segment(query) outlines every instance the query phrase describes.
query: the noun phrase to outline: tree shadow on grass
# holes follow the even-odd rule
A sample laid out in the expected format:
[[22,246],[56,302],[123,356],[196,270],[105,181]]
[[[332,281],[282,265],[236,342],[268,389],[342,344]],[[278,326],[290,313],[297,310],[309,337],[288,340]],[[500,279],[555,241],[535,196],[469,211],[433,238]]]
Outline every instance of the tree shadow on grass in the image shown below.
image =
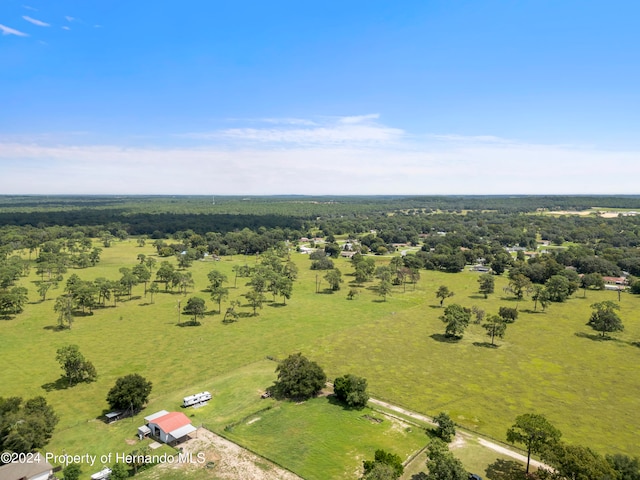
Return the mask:
[[469,295],[468,298],[473,299],[480,299],[484,300],[488,298],[481,294],[472,294],[474,295]]
[[599,341],[599,342],[603,341],[622,342],[619,339],[608,336],[603,336],[599,334],[592,334],[581,332],[576,332],[575,335],[576,336],[580,338],[587,338],[593,341]]
[[486,477],[490,480],[521,480],[525,478],[525,469],[523,465],[516,461],[510,460],[497,459],[496,461],[488,466],[485,471]]
[[451,336],[444,334],[432,334],[430,337],[435,340],[442,343],[453,343],[453,344],[457,343],[462,339],[459,337]]
[[425,472],[420,472],[411,476],[410,480],[428,480],[428,478],[429,478]]
[[58,331],[69,330],[69,327],[67,326],[54,325],[50,325],[43,327],[44,330]]
[[444,309],[444,305],[442,306],[438,305],[440,304],[433,305],[434,304],[430,305],[429,304],[429,308],[436,309]]
[[190,321],[187,321],[176,324],[176,326],[181,327],[194,327],[201,326],[201,322],[198,321],[194,322],[192,320],[188,320]]
[[278,308],[285,307],[286,305],[287,304],[273,302],[268,305],[269,307]]
[[473,342],[473,345],[477,347],[482,347],[486,348],[495,349],[499,348],[499,345],[495,344],[491,344],[490,342]]
[[55,382],[51,382],[41,385],[41,388],[48,392],[55,390],[59,391],[61,390],[65,390],[69,387],[68,380],[64,377],[60,376]]

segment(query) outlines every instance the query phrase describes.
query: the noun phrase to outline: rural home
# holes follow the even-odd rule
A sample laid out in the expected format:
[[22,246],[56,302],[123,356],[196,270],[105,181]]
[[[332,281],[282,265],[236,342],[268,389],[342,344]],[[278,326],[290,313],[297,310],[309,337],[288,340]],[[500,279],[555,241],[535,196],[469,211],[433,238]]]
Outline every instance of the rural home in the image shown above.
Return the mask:
[[38,453],[33,458],[33,463],[28,463],[16,462],[0,466],[0,479],[5,480],[44,480],[53,479],[53,466],[49,463]]
[[146,425],[138,428],[138,434],[142,436],[149,435],[165,443],[174,445],[186,439],[187,436],[197,430],[191,423],[187,416],[180,412],[169,412],[163,410],[145,417]]

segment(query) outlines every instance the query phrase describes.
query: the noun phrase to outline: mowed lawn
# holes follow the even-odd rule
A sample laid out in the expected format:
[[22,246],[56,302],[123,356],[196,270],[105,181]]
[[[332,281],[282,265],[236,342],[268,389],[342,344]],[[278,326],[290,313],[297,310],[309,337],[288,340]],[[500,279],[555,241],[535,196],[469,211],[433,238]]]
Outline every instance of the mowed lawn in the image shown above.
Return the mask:
[[[445,284],[456,294],[444,304],[476,305],[494,314],[501,305],[516,306],[502,291],[507,279],[496,278],[496,293],[487,299],[477,294],[477,273],[448,274],[424,271],[416,287],[398,288],[384,301],[365,285],[356,300],[346,300],[352,268],[344,258],[336,261],[346,283],[336,294],[315,294],[315,281],[325,273],[309,270],[309,257],[291,253],[300,270],[291,299],[283,307],[280,297],[253,316],[248,306],[242,306],[243,317],[235,324],[224,325],[205,289],[207,273],[214,268],[225,272],[233,287],[233,265],[255,263],[256,257],[235,256],[217,261],[196,262],[191,269],[197,286],[185,296],[167,293],[144,297],[142,285],[134,287],[134,299],[77,318],[71,330],[55,331],[54,299],[63,289],[49,290],[49,300],[40,303],[32,281],[37,279],[34,273],[22,283],[29,288],[31,302],[17,318],[0,322],[0,396],[45,396],[62,419],[47,450],[57,453],[103,453],[128,450],[143,416],[159,409],[177,409],[183,396],[203,390],[215,389],[214,402],[193,419],[219,429],[261,408],[258,391],[273,382],[275,363],[263,361],[267,356],[281,358],[299,351],[322,365],[330,378],[351,372],[368,378],[371,394],[429,415],[445,410],[460,424],[502,440],[517,415],[528,412],[543,413],[561,430],[568,441],[588,445],[603,453],[637,454],[640,401],[640,349],[632,343],[640,341],[640,298],[624,293],[620,315],[627,329],[612,340],[602,342],[586,324],[593,301],[618,300],[614,292],[578,292],[565,304],[552,304],[545,313],[527,313],[534,308],[529,298],[519,303],[520,318],[509,327],[498,348],[486,348],[487,337],[480,325],[471,325],[461,342],[445,342],[435,290]],[[133,420],[106,425],[96,419],[108,408],[104,397],[117,378],[128,373],[140,373],[154,384],[148,408]],[[262,428],[279,415],[288,420],[289,405],[271,410],[259,421],[233,430],[234,439],[288,467],[296,465],[295,455],[287,456],[288,448],[273,442]],[[75,343],[98,370],[98,382],[59,389],[60,368],[55,360],[56,348]],[[134,267],[138,253],[154,254],[153,247],[137,247],[133,239],[103,250],[101,263],[95,268],[68,271],[89,280],[102,276],[117,280],[121,266]],[[210,313],[197,328],[176,325],[189,319],[176,309],[194,294],[206,299]],[[247,278],[238,278],[238,288],[230,288],[230,299],[242,299]],[[340,453],[350,439],[326,439],[326,446]],[[225,378],[238,377],[234,372],[243,372],[247,381],[214,387]],[[388,263],[389,257],[375,257],[380,264]],[[351,466],[349,456],[339,468]]]
[[383,415],[368,408],[361,410],[348,410],[337,404],[332,403],[331,397],[320,397],[298,404],[291,402],[279,402],[271,409],[255,415],[224,433],[228,438],[264,455],[309,480],[358,478],[362,473],[362,461],[368,459],[373,459],[376,449],[383,449],[397,454],[404,460],[427,444],[430,440],[423,430]]

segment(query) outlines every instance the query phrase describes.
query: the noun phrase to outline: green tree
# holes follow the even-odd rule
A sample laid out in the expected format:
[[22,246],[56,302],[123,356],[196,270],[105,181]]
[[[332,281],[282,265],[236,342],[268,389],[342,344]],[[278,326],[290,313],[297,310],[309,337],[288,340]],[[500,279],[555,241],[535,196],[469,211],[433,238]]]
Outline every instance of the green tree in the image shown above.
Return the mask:
[[526,473],[529,473],[531,453],[543,453],[547,448],[558,444],[562,433],[552,425],[543,415],[535,414],[524,414],[517,417],[514,424],[507,430],[506,438],[509,443],[522,443],[527,451],[527,462]]
[[396,480],[398,477],[396,471],[392,466],[382,463],[374,462],[374,464],[368,472],[364,474],[361,478],[363,480]]
[[142,263],[140,263],[133,267],[132,272],[136,279],[136,283],[144,283],[144,295],[146,298],[147,290],[147,285],[151,278],[151,270]]
[[58,324],[61,329],[65,327],[65,323],[70,330],[74,320],[73,309],[73,299],[71,295],[64,295],[57,298],[54,306],[54,310],[58,315]]
[[109,480],[125,480],[129,478],[129,471],[124,463],[117,462],[110,467],[111,473],[109,476]]
[[297,400],[306,400],[318,394],[322,389],[326,382],[326,375],[320,366],[315,362],[309,360],[300,353],[291,355],[279,363],[276,369],[277,379],[271,389],[277,396]]
[[544,286],[540,285],[534,285],[532,291],[532,295],[531,297],[534,302],[534,311],[537,311],[538,302],[544,311],[546,309],[550,302],[549,294],[547,290]]
[[97,373],[95,368],[91,362],[85,359],[77,345],[68,345],[57,350],[56,360],[60,363],[61,367],[65,373],[65,377],[69,385],[72,386],[81,382],[90,382],[95,381],[97,377]]
[[522,299],[525,293],[528,293],[532,286],[532,283],[530,279],[521,273],[517,273],[510,276],[509,284],[508,288],[518,300]]
[[293,289],[293,280],[288,277],[284,275],[278,275],[275,281],[273,288],[274,292],[282,297],[283,301],[283,305],[286,305],[286,300],[291,298],[292,293]]
[[218,313],[221,313],[221,303],[224,299],[228,298],[229,293],[229,289],[221,285],[217,286],[212,285],[210,291],[211,299],[218,304]]
[[355,288],[351,288],[349,291],[349,293],[347,295],[347,299],[349,300],[353,300],[359,294],[359,290]]
[[400,478],[404,472],[404,467],[401,459],[398,455],[379,449],[374,453],[374,460],[367,460],[363,462],[364,474],[363,478],[372,478],[367,476],[369,474],[376,468],[378,464],[386,465],[392,468],[394,472],[394,479]]
[[494,275],[487,273],[481,275],[478,279],[479,287],[479,293],[483,294],[485,299],[488,298],[488,294],[494,293],[495,284]]
[[[355,279],[358,284],[361,284],[372,279],[376,267],[374,258],[366,258],[359,255],[359,260],[354,263],[355,271]],[[354,260],[358,255],[354,255]]]
[[204,318],[206,311],[206,307],[205,300],[199,297],[192,297],[188,299],[187,304],[183,308],[183,313],[193,316],[191,324],[194,325],[199,325],[198,319]]
[[494,337],[504,338],[507,325],[504,319],[497,315],[488,315],[486,323],[481,326],[485,328],[487,335],[491,337],[491,345],[494,345]]
[[156,282],[152,282],[149,288],[149,291],[151,295],[151,304],[155,303],[154,302],[154,294],[158,293],[160,289],[159,288],[158,284]]
[[620,318],[615,311],[620,309],[619,305],[611,301],[603,301],[591,305],[593,311],[587,325],[597,331],[601,332],[602,337],[606,337],[608,332],[609,333],[625,330]]
[[570,283],[566,276],[562,275],[553,275],[545,284],[545,286],[549,296],[550,301],[555,302],[563,302],[570,296],[571,292],[571,288]]
[[450,291],[448,287],[443,285],[441,285],[436,292],[436,297],[440,299],[440,307],[443,307],[444,300],[453,296],[454,292]]
[[167,261],[162,261],[156,273],[156,278],[161,282],[165,284],[165,291],[169,290],[168,289],[168,285],[172,278],[175,272],[175,268],[172,264]]
[[46,296],[48,292],[51,288],[57,288],[57,282],[53,281],[36,281],[35,283],[37,287],[37,291],[38,293],[41,297],[41,301],[46,301]]
[[386,279],[383,278],[378,285],[376,290],[377,290],[378,295],[382,297],[385,302],[388,295],[390,295],[392,291],[392,285],[390,281]]
[[82,472],[80,465],[76,463],[73,463],[66,466],[63,470],[63,480],[80,480]]
[[224,323],[232,323],[238,321],[239,315],[235,308],[240,305],[240,302],[236,300],[231,300],[230,304],[225,313],[224,317],[222,321]]
[[108,391],[107,402],[112,410],[120,411],[124,411],[131,409],[134,413],[140,411],[147,401],[152,389],[152,383],[138,374],[131,374],[124,377],[117,378],[115,385]]
[[436,435],[441,438],[444,442],[448,443],[452,441],[456,434],[455,425],[453,421],[448,414],[444,412],[440,412],[435,418],[434,416],[434,421],[437,425],[436,431]]
[[607,455],[606,459],[613,469],[617,472],[618,480],[640,480],[640,458],[636,457],[630,457],[626,455],[618,454],[613,455]]
[[210,289],[222,287],[223,283],[227,282],[227,276],[215,269],[210,271],[207,275],[210,285]]
[[579,445],[572,445],[560,444],[553,449],[550,462],[560,477],[575,480],[611,480],[619,478],[611,464],[602,456],[589,448]]
[[434,439],[427,448],[427,455],[428,459],[426,463],[428,470],[427,480],[467,480],[469,475],[463,466],[460,460],[454,457],[447,447],[446,443],[439,439]]
[[508,323],[513,323],[518,317],[518,310],[515,308],[507,307],[501,306],[503,307],[499,307],[498,316]]
[[253,315],[257,317],[257,309],[260,308],[261,310],[266,299],[263,293],[257,291],[252,289],[244,295],[253,310]]
[[327,281],[332,291],[336,291],[340,290],[340,285],[343,281],[341,277],[343,277],[339,269],[335,268],[327,272],[323,278]]
[[466,311],[463,307],[457,304],[453,304],[445,308],[443,315],[439,317],[443,322],[447,324],[445,331],[447,336],[453,337],[462,338],[464,332],[470,321],[471,315],[470,311]]
[[349,374],[336,378],[334,382],[334,391],[337,398],[350,407],[360,409],[365,407],[369,398],[367,391],[367,380],[364,378]]
[[0,451],[6,450],[18,453],[28,453],[44,447],[49,441],[58,422],[58,418],[54,412],[52,407],[48,405],[44,397],[39,396],[28,400],[23,404],[20,397],[0,398]]
[[583,298],[586,297],[586,291],[590,288],[598,290],[604,289],[604,281],[602,275],[598,273],[587,273],[582,276],[580,280],[583,291]]

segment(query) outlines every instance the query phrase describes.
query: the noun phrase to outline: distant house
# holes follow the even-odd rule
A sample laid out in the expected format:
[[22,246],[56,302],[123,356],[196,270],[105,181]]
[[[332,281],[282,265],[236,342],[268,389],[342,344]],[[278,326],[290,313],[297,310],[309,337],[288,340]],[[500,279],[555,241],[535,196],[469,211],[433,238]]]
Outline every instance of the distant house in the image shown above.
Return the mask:
[[174,445],[185,440],[188,435],[198,430],[190,424],[192,423],[187,416],[180,412],[169,412],[163,410],[145,417],[146,425],[138,428],[138,434],[142,436],[148,435],[164,443]]
[[32,463],[15,462],[0,466],[0,479],[5,480],[44,480],[53,479],[53,466],[45,460],[41,454],[37,453],[32,459]]

